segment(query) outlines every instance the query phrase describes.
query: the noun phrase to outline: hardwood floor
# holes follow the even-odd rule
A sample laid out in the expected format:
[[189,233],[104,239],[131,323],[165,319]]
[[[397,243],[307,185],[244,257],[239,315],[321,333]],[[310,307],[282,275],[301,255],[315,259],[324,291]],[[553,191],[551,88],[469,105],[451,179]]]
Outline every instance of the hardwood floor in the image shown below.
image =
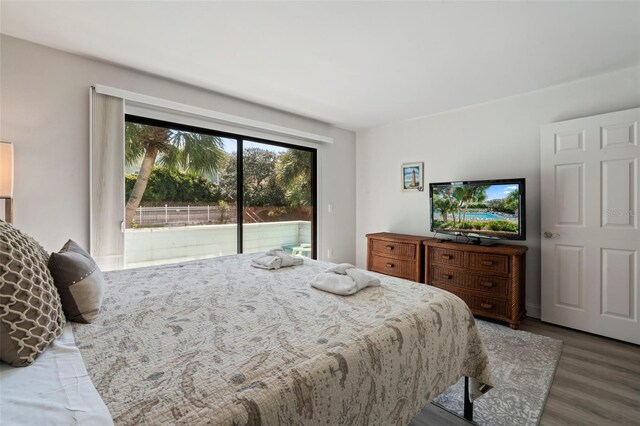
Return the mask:
[[564,341],[562,353],[541,421],[541,425],[640,425],[640,347],[630,344],[548,324],[536,320],[528,319],[521,325],[522,329],[533,333],[555,338]]
[[[564,342],[562,352],[551,389],[546,403],[540,425],[545,426],[592,425],[596,426],[621,425],[640,425],[640,347],[618,341],[548,324],[532,319],[525,319],[521,325],[521,329],[537,334],[559,339]],[[412,421],[411,426],[436,425],[469,425],[466,421],[430,404]]]

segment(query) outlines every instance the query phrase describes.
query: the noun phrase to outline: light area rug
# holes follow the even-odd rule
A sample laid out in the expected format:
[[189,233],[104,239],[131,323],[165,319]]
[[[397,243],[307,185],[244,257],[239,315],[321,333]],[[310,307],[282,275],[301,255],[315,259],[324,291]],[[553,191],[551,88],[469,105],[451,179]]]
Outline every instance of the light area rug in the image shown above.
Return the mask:
[[[495,426],[538,425],[539,423],[561,353],[563,343],[559,340],[519,330],[513,330],[506,326],[476,319],[476,321],[489,356],[496,386],[486,394],[476,400],[474,404],[474,422],[479,425]],[[455,414],[463,416],[463,404],[464,378],[431,401],[436,405]]]

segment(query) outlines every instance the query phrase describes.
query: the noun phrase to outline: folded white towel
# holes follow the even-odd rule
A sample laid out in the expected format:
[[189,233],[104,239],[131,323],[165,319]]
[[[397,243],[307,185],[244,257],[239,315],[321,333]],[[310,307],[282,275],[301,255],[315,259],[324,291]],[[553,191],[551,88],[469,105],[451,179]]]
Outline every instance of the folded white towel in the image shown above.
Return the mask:
[[251,260],[251,265],[258,268],[273,270],[283,267],[297,266],[303,264],[303,257],[292,256],[281,249],[272,249],[265,253],[265,255]]
[[337,264],[323,272],[331,272],[342,275],[346,275],[346,271],[349,269],[355,269],[355,266],[347,263],[343,263],[341,264]]
[[277,249],[272,249],[266,252],[266,256],[276,256],[281,258],[282,262],[281,266],[283,267],[294,266],[298,266],[303,264],[303,258],[298,256],[292,256],[287,253],[282,249],[276,248]]
[[369,286],[379,286],[381,281],[377,278],[360,270],[349,264],[340,264],[330,268],[324,272],[319,274],[311,280],[310,285],[318,289],[340,295],[351,295]]
[[259,268],[272,270],[275,269],[279,269],[282,265],[282,259],[277,256],[265,256],[267,255],[252,259],[251,264],[253,266]]

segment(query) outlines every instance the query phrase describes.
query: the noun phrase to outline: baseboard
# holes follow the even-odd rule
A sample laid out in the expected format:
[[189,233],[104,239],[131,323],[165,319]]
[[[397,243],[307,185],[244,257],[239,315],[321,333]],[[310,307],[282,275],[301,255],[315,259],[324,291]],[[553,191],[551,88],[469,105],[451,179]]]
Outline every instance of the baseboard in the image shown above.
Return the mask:
[[540,305],[530,304],[526,304],[526,315],[533,318],[540,319],[541,317],[541,307]]

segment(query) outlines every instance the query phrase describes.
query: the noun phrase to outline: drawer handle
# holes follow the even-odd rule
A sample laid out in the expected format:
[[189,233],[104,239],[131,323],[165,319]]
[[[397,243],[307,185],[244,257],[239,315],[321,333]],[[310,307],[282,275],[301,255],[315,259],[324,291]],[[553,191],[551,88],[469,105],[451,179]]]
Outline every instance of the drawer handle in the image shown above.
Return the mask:
[[446,274],[442,274],[441,277],[445,279],[451,279],[452,277],[452,275]]
[[392,263],[387,263],[386,266],[388,268],[393,268],[394,266],[394,264]]
[[486,266],[490,266],[493,265],[494,262],[489,260],[484,260],[486,261],[481,261],[481,264]]
[[440,256],[443,258],[441,259],[450,260],[454,257],[451,255],[444,254]]
[[482,282],[481,285],[488,288],[491,288],[495,285],[491,282]]
[[490,310],[491,308],[492,310],[493,306],[492,304],[482,303],[480,304],[481,308]]
[[392,245],[386,245],[386,249],[389,250],[393,250],[394,248],[394,246]]

